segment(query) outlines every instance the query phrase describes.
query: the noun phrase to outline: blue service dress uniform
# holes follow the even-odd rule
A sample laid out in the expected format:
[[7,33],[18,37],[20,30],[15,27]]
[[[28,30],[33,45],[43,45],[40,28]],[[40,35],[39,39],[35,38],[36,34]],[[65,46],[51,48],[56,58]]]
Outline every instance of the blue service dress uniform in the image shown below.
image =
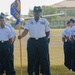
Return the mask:
[[70,35],[73,40],[72,45],[72,54],[71,52],[72,56],[71,67],[72,71],[74,71],[75,73],[75,26],[73,26],[71,30],[71,31]]
[[50,75],[50,66],[48,56],[49,53],[47,52],[49,52],[48,41],[46,37],[46,32],[50,31],[50,29],[49,24],[47,20],[43,18],[39,18],[38,22],[35,21],[35,19],[32,19],[27,22],[24,28],[25,29],[29,30],[30,37],[27,42],[27,46],[28,60],[28,71],[29,75],[33,75],[35,65],[37,56],[39,57],[39,62],[41,66],[41,68],[44,73],[42,74]]
[[13,38],[12,37],[11,31],[8,27],[4,26],[4,28],[1,28],[0,26],[0,75],[2,72],[2,68],[4,65],[4,70],[6,71],[6,75],[11,75],[11,67],[10,60],[11,60],[10,56],[9,43],[9,39]]
[[[14,67],[14,42],[13,40],[10,46],[9,46],[11,58],[11,62],[12,68],[11,67],[12,73],[12,75],[15,75],[16,73]],[[14,28],[8,23],[6,23],[6,26],[9,27],[10,31],[11,30],[12,37],[12,41],[15,36],[16,38],[16,33]]]
[[[62,38],[65,38],[64,45],[63,44],[64,52],[64,65],[69,69],[71,69],[71,57],[72,45],[70,41],[69,42],[70,33],[70,29],[72,28],[68,27],[64,30],[64,31],[62,35]],[[65,36],[69,38],[67,40],[65,37]]]

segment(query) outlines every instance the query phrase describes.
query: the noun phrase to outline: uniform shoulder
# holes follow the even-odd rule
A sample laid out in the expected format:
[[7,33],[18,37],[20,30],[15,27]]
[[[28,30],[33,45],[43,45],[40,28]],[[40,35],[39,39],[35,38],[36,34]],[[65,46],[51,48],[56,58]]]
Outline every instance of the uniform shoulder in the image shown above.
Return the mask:
[[7,23],[5,23],[6,26],[11,27],[12,27],[11,24]]
[[41,18],[41,21],[47,23],[45,24],[49,24],[48,20],[45,18]]
[[41,20],[46,21],[48,20],[45,18],[41,18]]
[[6,29],[10,31],[11,31],[9,27],[7,26],[5,26]]

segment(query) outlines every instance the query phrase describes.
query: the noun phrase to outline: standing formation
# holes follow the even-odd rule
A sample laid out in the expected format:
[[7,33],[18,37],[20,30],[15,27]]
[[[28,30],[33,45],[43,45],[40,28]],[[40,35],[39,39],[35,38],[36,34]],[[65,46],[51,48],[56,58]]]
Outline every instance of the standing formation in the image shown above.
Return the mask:
[[64,64],[69,70],[72,69],[70,70],[75,71],[75,20],[73,19],[69,19],[71,20],[67,22],[67,26],[63,33],[62,34],[62,39],[64,46],[63,44],[64,52]]
[[[40,75],[40,72],[43,75],[51,75],[50,69],[50,65],[49,50],[50,37],[51,33],[50,35],[50,30],[49,23],[45,18],[41,17],[41,14],[42,10],[40,6],[35,6],[33,10],[34,18],[29,20],[28,21],[25,25],[24,28],[24,30],[21,35],[18,36],[18,39],[20,39],[27,35],[28,31],[30,36],[30,37],[27,42],[27,50],[28,66],[28,75]],[[6,75],[16,75],[14,67],[14,42],[16,38],[16,33],[14,29],[10,24],[6,22],[5,17],[3,13],[1,13],[0,16],[0,75],[3,75],[5,70]],[[64,53],[64,64],[70,71],[70,69],[75,72],[75,20],[73,19],[69,19],[71,20],[67,22],[66,29],[63,31],[62,36],[63,45]]]

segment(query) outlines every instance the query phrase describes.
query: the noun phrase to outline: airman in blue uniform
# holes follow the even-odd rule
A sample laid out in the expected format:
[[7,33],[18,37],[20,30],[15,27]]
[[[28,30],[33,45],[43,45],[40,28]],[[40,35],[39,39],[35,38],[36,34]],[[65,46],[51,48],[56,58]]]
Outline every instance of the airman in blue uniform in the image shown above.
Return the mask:
[[0,75],[2,75],[2,71],[4,66],[4,71],[6,71],[6,75],[11,75],[11,65],[10,62],[11,64],[10,59],[11,61],[10,53],[9,46],[12,42],[12,36],[11,31],[6,25],[5,27],[5,22],[4,18],[0,13]]
[[35,6],[33,10],[34,16],[34,18],[29,20],[26,24],[24,28],[24,30],[21,35],[18,36],[18,39],[20,39],[27,35],[28,31],[30,35],[30,37],[27,42],[27,47],[28,61],[28,74],[30,75],[34,75],[34,68],[36,63],[37,57],[39,58],[39,62],[41,66],[42,71],[44,75],[51,75],[50,72],[50,65],[48,56],[49,54],[48,39],[48,38],[50,34],[50,30],[49,23],[45,18],[41,18],[40,16],[40,12],[42,12],[42,10],[40,6]]
[[[8,19],[7,20],[4,14],[4,13],[1,12],[1,15],[4,17],[5,21],[5,26],[6,26],[11,30],[12,38],[12,42],[9,47],[10,51],[11,59],[11,64],[12,68],[11,66],[12,74],[12,75],[16,75],[16,73],[14,67],[14,42],[16,38],[16,34],[15,30],[11,25]],[[3,72],[4,74],[4,70],[3,68]]]
[[72,28],[70,32],[70,37],[72,45],[72,50],[71,55],[72,55],[71,68],[74,73],[75,71],[75,20],[74,20]]
[[16,73],[14,67],[14,43],[16,38],[16,34],[15,29],[11,26],[12,25],[6,22],[6,26],[10,28],[11,32],[12,36],[13,34],[12,41],[12,42],[9,48],[10,49],[11,59],[12,71],[12,75],[16,75]]
[[70,32],[70,21],[67,22],[67,27],[66,28],[62,34],[63,47],[64,51],[64,64],[68,69],[69,67],[68,61],[69,62],[70,62],[69,59],[70,59],[69,56],[69,52],[68,54],[69,49],[68,48],[69,42],[69,38],[70,34],[69,36]]

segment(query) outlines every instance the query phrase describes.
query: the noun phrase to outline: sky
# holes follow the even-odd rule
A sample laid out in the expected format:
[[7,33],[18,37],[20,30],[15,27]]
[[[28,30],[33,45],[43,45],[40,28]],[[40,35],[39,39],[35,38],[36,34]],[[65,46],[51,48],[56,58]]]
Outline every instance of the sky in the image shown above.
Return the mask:
[[[27,15],[29,10],[29,9],[33,9],[34,6],[39,6],[46,5],[50,5],[54,4],[58,2],[65,1],[63,0],[20,0],[21,2],[21,14],[23,15]],[[0,12],[7,13],[10,15],[10,7],[11,3],[15,1],[16,0],[0,0]]]

